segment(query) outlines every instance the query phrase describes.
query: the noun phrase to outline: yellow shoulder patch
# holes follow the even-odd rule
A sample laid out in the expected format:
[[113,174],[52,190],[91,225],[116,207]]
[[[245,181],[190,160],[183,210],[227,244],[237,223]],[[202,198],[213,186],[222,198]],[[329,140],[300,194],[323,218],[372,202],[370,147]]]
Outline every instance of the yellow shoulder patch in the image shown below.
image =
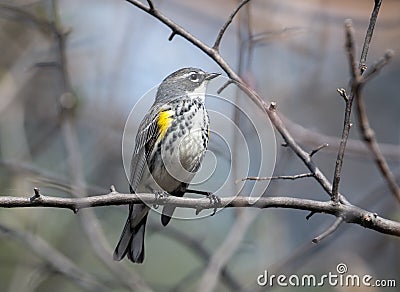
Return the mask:
[[159,113],[157,121],[158,128],[158,132],[159,136],[158,135],[158,140],[161,140],[165,135],[172,122],[172,120],[171,116],[173,115],[173,111],[169,110],[164,110]]

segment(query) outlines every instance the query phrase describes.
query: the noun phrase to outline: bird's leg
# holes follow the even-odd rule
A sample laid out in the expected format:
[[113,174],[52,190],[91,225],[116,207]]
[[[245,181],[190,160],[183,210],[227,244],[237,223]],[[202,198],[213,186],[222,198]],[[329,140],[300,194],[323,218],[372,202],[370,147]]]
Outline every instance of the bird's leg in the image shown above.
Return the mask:
[[[153,190],[154,196],[155,194],[155,199],[156,201],[160,199],[165,198],[169,196],[169,193],[165,191],[159,190]],[[154,203],[153,206],[154,209],[158,209],[159,205],[158,205]]]
[[209,197],[210,195],[211,197],[212,193],[207,191],[203,191],[190,189],[186,189],[186,193],[190,193],[197,194]]
[[211,216],[215,215],[216,212],[218,207],[221,203],[221,198],[210,192],[197,190],[187,189],[186,188],[186,192],[191,193],[202,195],[207,197],[210,201],[210,203],[213,203],[214,207],[213,214],[212,212]]

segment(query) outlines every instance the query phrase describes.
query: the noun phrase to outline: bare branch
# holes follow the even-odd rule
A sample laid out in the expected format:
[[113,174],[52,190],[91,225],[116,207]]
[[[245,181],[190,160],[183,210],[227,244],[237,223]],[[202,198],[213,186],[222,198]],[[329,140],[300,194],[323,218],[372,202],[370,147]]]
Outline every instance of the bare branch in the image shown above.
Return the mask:
[[356,56],[355,58],[356,53],[354,35],[354,31],[353,27],[352,22],[349,18],[345,22],[345,50],[347,54],[348,58],[348,62],[350,67],[350,72],[352,80],[354,80],[359,81],[360,75],[357,68]]
[[292,175],[288,176],[288,175],[277,176],[267,177],[257,177],[253,176],[245,177],[236,181],[235,183],[239,182],[240,181],[253,180],[251,181],[257,180],[255,181],[264,180],[275,180],[279,179],[286,180],[294,180],[302,178],[311,177],[315,176],[314,175],[313,173],[302,173],[304,174]]
[[370,18],[369,25],[366,34],[362,51],[360,59],[359,66],[360,74],[363,74],[364,72],[367,68],[366,64],[366,60],[368,52],[374,29],[377,19],[382,0],[375,0],[374,7]]
[[379,59],[377,63],[373,64],[371,68],[365,72],[362,79],[361,80],[362,83],[366,83],[367,82],[372,78],[378,74],[385,65],[387,65],[394,55],[394,52],[391,50],[387,50],[382,58]]
[[327,143],[323,143],[325,144],[322,144],[316,148],[311,151],[310,153],[310,157],[311,157],[317,153],[321,150],[329,146],[329,144]]
[[[324,213],[343,218],[345,222],[358,224],[364,227],[375,230],[382,233],[400,236],[400,223],[380,217],[375,214],[346,202],[345,204],[336,204],[331,201],[320,201],[288,197],[263,197],[258,199],[244,196],[238,197],[223,197],[217,205],[218,208],[229,207],[250,208],[285,208],[309,211],[316,213]],[[158,197],[153,194],[126,194],[113,192],[108,194],[87,197],[73,198],[54,197],[48,196],[42,194],[38,199],[31,201],[29,197],[0,196],[0,207],[7,208],[36,207],[48,207],[78,210],[85,208],[115,205],[142,204],[173,205],[179,207],[194,209],[215,209],[216,203],[211,201],[207,198],[187,198],[171,196],[165,197]]]
[[235,83],[234,80],[230,79],[224,83],[217,91],[218,94],[221,94],[223,90],[225,90],[230,84],[234,84]]
[[176,34],[177,33],[173,30],[168,38],[168,41],[172,41]]
[[345,150],[350,131],[351,125],[350,119],[351,117],[352,104],[354,99],[354,92],[359,90],[360,84],[359,86],[360,75],[358,71],[355,59],[355,54],[354,33],[351,21],[346,19],[345,26],[346,46],[346,51],[348,56],[348,60],[350,67],[350,71],[352,78],[352,93],[350,97],[346,101],[345,113],[343,129],[342,133],[341,140],[335,164],[334,176],[333,180],[332,193],[332,199],[335,203],[339,201],[339,186]]
[[213,46],[213,49],[217,51],[219,51],[219,49],[222,38],[228,27],[231,23],[236,14],[237,14],[242,7],[250,1],[251,0],[242,0],[240,3],[231,14],[228,19],[221,28]]
[[318,236],[313,239],[312,242],[317,244],[318,243],[330,235],[334,233],[343,222],[343,219],[340,217],[338,217],[333,223],[332,225],[328,227],[325,231]]

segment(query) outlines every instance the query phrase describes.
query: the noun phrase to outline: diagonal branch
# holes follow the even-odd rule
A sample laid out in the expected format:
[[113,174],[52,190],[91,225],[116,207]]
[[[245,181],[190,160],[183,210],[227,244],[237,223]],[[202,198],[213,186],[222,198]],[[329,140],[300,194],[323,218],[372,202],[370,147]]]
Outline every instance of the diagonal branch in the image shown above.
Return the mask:
[[370,19],[369,24],[365,38],[363,47],[360,59],[359,66],[360,73],[363,74],[364,72],[367,68],[366,64],[366,60],[368,52],[374,29],[377,19],[380,7],[382,3],[382,0],[375,0],[373,11],[372,11]]
[[213,49],[217,51],[219,51],[219,49],[222,38],[228,27],[231,23],[233,20],[233,19],[235,16],[243,6],[249,2],[251,0],[242,0],[240,3],[231,14],[228,19],[221,28],[213,46]]
[[343,222],[343,218],[339,217],[325,230],[325,231],[318,236],[313,239],[312,242],[314,243],[318,243],[330,235],[334,233]]
[[393,58],[394,52],[391,50],[387,50],[384,55],[383,57],[382,57],[374,64],[372,66],[369,70],[367,70],[360,81],[364,84],[374,77],[375,76],[382,70],[384,66],[388,64],[389,61]]

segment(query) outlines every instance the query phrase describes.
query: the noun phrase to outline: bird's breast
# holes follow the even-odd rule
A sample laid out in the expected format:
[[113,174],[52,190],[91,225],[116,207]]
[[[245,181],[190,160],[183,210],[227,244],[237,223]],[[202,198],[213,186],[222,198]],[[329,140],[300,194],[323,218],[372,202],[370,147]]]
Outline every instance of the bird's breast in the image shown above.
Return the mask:
[[152,174],[161,186],[169,185],[172,181],[190,183],[200,165],[208,144],[209,118],[206,110],[204,104],[201,99],[188,99],[175,105],[171,111],[175,113],[170,117],[171,121],[169,128],[155,150],[156,161],[153,165],[157,164],[162,166],[153,168]]

